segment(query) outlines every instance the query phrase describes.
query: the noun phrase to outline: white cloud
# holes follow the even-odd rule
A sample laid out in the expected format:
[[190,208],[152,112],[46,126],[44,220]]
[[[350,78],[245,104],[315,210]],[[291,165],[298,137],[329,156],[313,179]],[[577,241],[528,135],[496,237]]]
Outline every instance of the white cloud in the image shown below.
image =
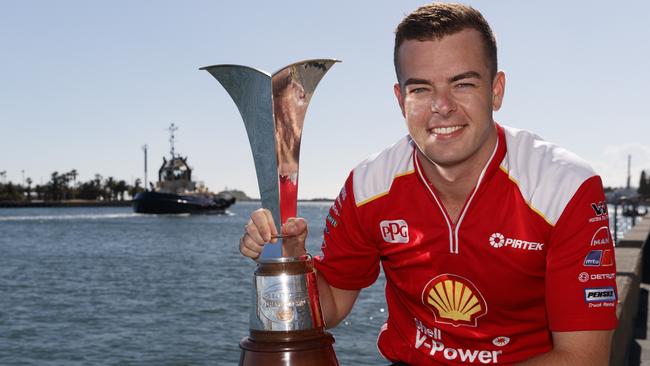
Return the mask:
[[638,143],[628,143],[616,145],[606,145],[603,149],[598,161],[589,161],[593,167],[601,176],[605,186],[621,187],[626,185],[627,173],[628,155],[631,155],[631,187],[638,187],[641,170],[650,170],[650,146]]

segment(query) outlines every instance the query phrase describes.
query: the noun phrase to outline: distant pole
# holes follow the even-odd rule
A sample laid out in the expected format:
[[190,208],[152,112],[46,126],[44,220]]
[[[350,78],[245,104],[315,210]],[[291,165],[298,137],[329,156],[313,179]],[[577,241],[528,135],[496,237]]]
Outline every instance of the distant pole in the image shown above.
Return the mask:
[[626,188],[629,189],[630,189],[631,171],[631,155],[628,155],[628,161],[627,180],[627,184]]
[[142,146],[143,152],[144,150],[144,189],[147,190],[148,184],[148,177],[147,160],[147,155],[148,145],[146,144]]
[[24,168],[22,171],[21,169],[22,177],[22,185],[24,188],[25,183]]

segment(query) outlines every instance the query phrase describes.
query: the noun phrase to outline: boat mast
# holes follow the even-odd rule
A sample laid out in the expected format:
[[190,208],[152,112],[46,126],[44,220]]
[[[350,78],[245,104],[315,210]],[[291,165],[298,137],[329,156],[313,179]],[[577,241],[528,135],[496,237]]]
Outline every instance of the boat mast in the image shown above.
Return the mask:
[[144,152],[144,186],[145,192],[148,188],[148,177],[147,160],[148,162],[147,155],[148,145],[146,144],[142,146],[142,148]]
[[179,128],[175,126],[173,122],[168,129],[170,133],[170,137],[171,155],[172,161],[175,157],[175,149],[174,145],[175,135],[175,131]]

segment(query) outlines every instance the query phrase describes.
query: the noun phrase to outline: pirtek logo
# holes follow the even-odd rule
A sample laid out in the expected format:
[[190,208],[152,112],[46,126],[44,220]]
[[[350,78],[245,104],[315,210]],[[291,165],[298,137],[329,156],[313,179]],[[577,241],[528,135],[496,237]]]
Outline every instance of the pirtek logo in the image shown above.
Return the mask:
[[385,220],[380,222],[380,228],[383,239],[388,243],[409,243],[409,238],[408,225],[405,220]]
[[543,250],[544,243],[532,242],[523,240],[511,238],[510,237],[506,238],[502,233],[497,232],[492,234],[489,238],[489,242],[491,246],[495,248],[508,247],[515,249],[525,250],[532,251],[539,251]]

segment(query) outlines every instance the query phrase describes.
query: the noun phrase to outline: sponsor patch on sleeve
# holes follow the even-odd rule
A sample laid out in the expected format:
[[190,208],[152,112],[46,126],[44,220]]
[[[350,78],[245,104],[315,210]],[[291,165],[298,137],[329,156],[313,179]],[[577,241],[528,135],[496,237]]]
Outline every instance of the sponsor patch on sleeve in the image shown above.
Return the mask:
[[601,250],[591,250],[587,255],[584,260],[583,266],[584,265],[585,266],[596,267],[601,265],[601,260],[603,251]]
[[585,288],[584,291],[585,298],[585,302],[589,303],[600,302],[611,302],[616,301],[616,295],[614,287],[601,287],[599,288]]

